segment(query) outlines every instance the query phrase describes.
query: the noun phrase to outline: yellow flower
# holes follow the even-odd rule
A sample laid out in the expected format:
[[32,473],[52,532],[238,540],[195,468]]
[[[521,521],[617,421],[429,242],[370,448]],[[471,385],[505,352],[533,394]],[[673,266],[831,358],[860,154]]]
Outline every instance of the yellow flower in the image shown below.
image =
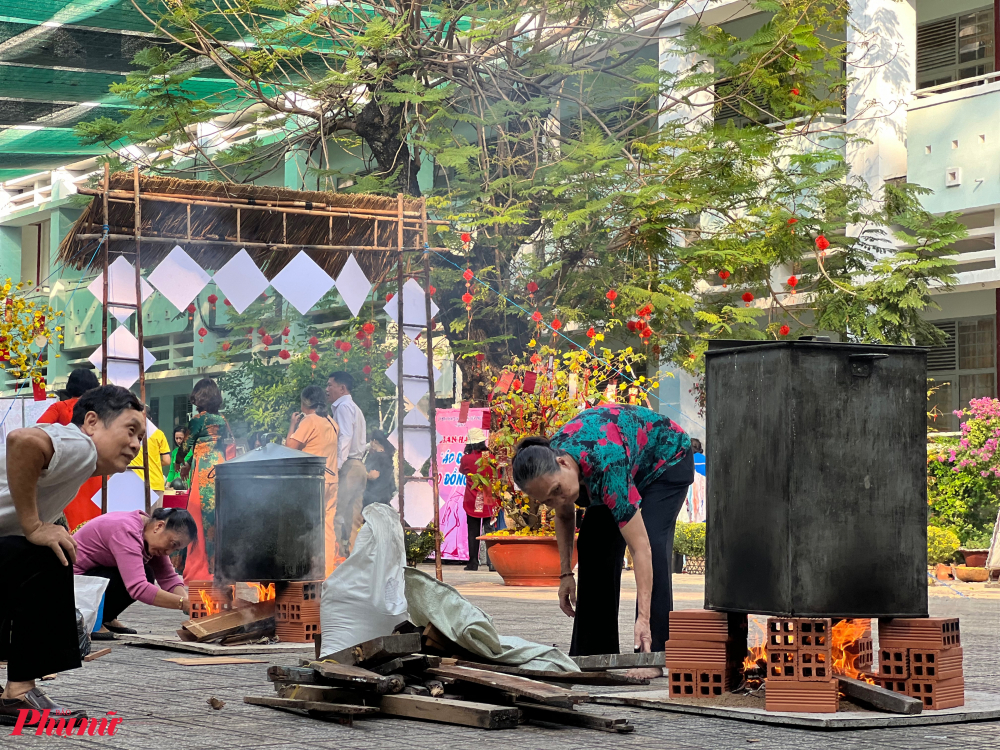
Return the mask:
[[528,342],[528,346],[531,347],[535,347],[537,344],[536,340],[533,338]]

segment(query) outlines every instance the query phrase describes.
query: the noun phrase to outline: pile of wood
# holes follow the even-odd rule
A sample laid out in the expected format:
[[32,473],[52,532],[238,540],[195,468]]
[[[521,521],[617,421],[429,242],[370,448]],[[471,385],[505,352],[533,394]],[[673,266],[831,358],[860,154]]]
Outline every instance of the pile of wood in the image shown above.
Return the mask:
[[283,710],[344,724],[352,724],[355,719],[370,716],[399,717],[488,729],[509,729],[526,722],[563,725],[621,733],[634,730],[627,719],[605,717],[576,710],[579,704],[590,702],[590,695],[573,686],[637,685],[649,683],[603,670],[569,673],[541,672],[441,655],[441,652],[466,655],[431,625],[422,632],[400,633],[368,641],[318,660],[302,660],[297,667],[271,666],[266,674],[276,690],[276,697],[246,696],[245,703]]
[[276,601],[272,600],[254,603],[214,615],[189,620],[176,632],[182,641],[208,643],[216,642],[222,645],[238,645],[273,638],[275,633],[275,619]]

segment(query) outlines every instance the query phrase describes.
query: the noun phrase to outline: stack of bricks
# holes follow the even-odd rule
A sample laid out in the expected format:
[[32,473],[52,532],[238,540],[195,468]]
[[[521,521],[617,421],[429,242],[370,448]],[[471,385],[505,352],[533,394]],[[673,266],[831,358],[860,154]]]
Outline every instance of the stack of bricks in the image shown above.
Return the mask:
[[747,616],[699,609],[670,612],[670,637],[665,646],[665,660],[669,675],[671,697],[710,698],[722,696],[737,685],[743,660],[746,654],[747,634]]
[[767,618],[767,669],[765,695],[766,711],[830,713],[837,712],[839,701],[838,684],[832,669],[832,624],[830,618]]
[[[239,606],[241,602],[234,602],[231,586],[216,587],[214,581],[193,581],[188,587],[190,605],[190,619],[195,620],[204,618],[211,615],[229,611]],[[203,591],[215,608],[211,613],[202,596]]]
[[276,593],[275,634],[280,641],[286,642],[313,643],[320,631],[320,602],[322,581],[290,582]]
[[963,650],[960,639],[959,622],[957,618],[896,618],[879,624],[879,669],[876,681],[881,687],[921,699],[924,709],[932,710],[964,706]]
[[845,645],[844,650],[847,657],[849,666],[871,678],[877,677],[873,670],[874,656],[872,633],[870,626],[856,642]]

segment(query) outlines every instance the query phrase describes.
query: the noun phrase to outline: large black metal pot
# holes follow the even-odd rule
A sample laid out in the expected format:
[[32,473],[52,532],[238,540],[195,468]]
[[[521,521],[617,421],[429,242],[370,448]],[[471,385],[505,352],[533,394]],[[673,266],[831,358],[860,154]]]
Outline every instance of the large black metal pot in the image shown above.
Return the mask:
[[285,581],[318,580],[324,578],[324,499],[326,459],[273,443],[215,467],[216,507],[216,554],[215,579],[226,581]]

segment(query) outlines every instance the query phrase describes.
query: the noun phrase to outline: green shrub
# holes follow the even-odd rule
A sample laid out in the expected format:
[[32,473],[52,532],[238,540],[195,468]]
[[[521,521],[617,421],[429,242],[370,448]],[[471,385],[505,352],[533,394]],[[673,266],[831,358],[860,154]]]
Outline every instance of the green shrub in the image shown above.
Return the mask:
[[687,523],[678,521],[675,528],[674,551],[689,557],[705,557],[706,551],[706,523]]
[[927,546],[928,564],[933,565],[952,562],[961,544],[958,536],[953,530],[930,526],[928,530],[928,539]]
[[419,532],[405,530],[405,537],[407,565],[411,567],[415,567],[426,560],[427,556],[434,550],[435,542],[435,535],[432,527],[428,527],[427,531]]

